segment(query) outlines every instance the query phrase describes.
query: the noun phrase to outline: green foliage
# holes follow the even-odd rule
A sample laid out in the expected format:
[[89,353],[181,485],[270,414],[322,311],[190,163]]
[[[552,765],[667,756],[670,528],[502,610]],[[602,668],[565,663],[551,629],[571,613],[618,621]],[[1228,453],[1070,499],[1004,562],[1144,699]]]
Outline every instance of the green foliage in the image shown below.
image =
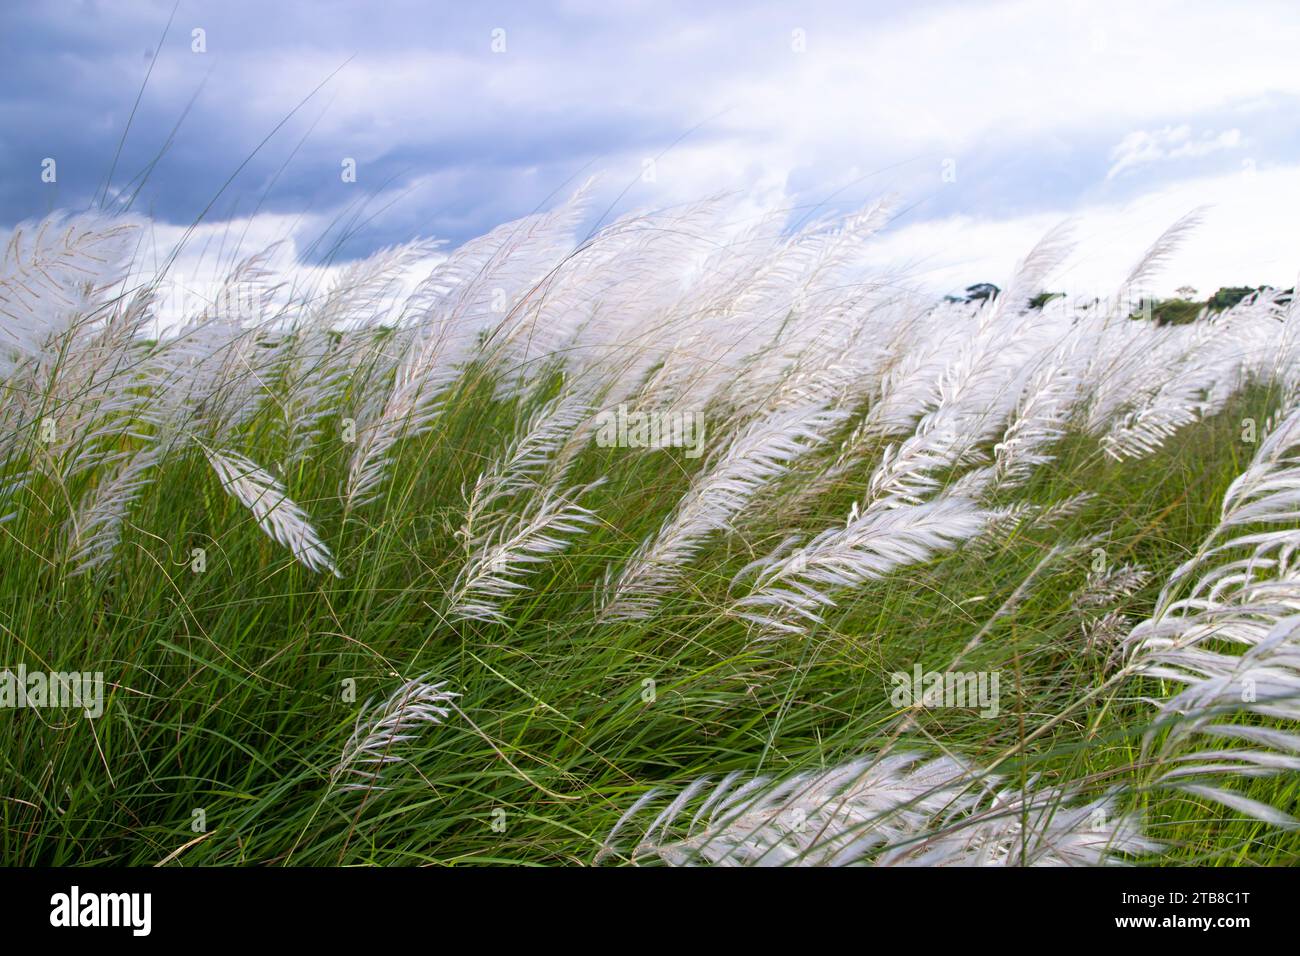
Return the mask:
[[1028,306],[1032,309],[1040,310],[1050,302],[1057,298],[1065,298],[1065,293],[1048,292],[1044,291],[1039,293],[1029,300]]
[[[1259,443],[1280,408],[1300,423],[1277,350],[1292,330],[1265,316],[1214,352],[1195,336],[1156,335],[1098,314],[1024,316],[992,299],[974,322],[942,322],[894,352],[875,351],[877,313],[867,308],[853,338],[825,340],[819,313],[780,302],[799,260],[784,237],[771,250],[781,271],[750,261],[773,337],[728,366],[738,294],[730,279],[694,309],[666,299],[622,328],[605,326],[578,363],[573,337],[557,336],[539,362],[532,338],[554,330],[511,313],[461,339],[448,314],[498,315],[486,304],[527,246],[475,247],[415,298],[424,320],[322,335],[323,320],[296,330],[215,322],[210,336],[143,339],[144,313],[95,300],[78,268],[47,297],[30,297],[28,272],[0,284],[28,325],[8,359],[0,523],[0,663],[105,674],[104,714],[5,707],[0,761],[0,861],[12,864],[544,864],[592,862],[624,812],[652,791],[711,776],[805,773],[894,746],[942,753],[997,772],[1021,792],[1060,784],[1118,793],[1164,848],[1160,862],[1259,864],[1300,861],[1300,835],[1189,794],[1151,788],[1152,701],[1168,701],[1179,681],[1138,675],[1122,657],[1132,624],[1154,615],[1161,587],[1218,526],[1225,491],[1265,447],[1291,469],[1296,441]],[[605,447],[584,428],[617,388],[648,402],[699,403],[711,437],[703,458],[686,448]],[[892,676],[956,663],[1004,678],[999,709],[897,705]],[[739,612],[738,592],[755,567],[796,599],[810,580],[834,590],[796,630],[774,633]],[[869,522],[921,514],[942,498],[942,520],[968,528],[937,546]],[[1265,538],[1291,548],[1294,473],[1244,485],[1276,496]],[[1296,807],[1296,778],[1238,775],[1239,792],[1281,813]],[[610,585],[667,538],[640,567],[644,615],[611,613]],[[574,283],[522,298],[589,308],[593,274],[577,255]],[[842,296],[821,232],[803,236],[806,270]],[[1100,603],[1083,600],[1099,572],[1102,567],[1145,570]],[[845,341],[882,361],[865,388]],[[812,568],[793,571],[817,543],[843,538]],[[647,254],[634,232],[614,273]],[[649,269],[628,310],[663,281]],[[707,314],[717,339],[686,337]],[[525,255],[519,292],[538,292]],[[893,315],[910,333],[927,311]],[[383,786],[343,790],[340,778]],[[580,311],[583,327],[608,316]],[[361,473],[367,494],[346,491]]]
[[1203,305],[1199,303],[1175,298],[1176,299],[1158,300],[1151,307],[1152,320],[1158,325],[1180,325],[1189,323],[1195,320],[1202,310]]
[[[1158,325],[1180,325],[1192,322],[1205,310],[1214,313],[1222,312],[1235,306],[1249,296],[1268,290],[1268,286],[1252,287],[1222,287],[1206,300],[1198,301],[1187,298],[1154,299],[1149,303],[1151,318]],[[1131,318],[1146,318],[1146,302],[1144,308],[1135,313]]]
[[1261,286],[1256,288],[1246,287],[1220,287],[1204,304],[1213,311],[1222,311],[1234,306],[1246,297],[1265,288]]
[[[0,659],[106,672],[110,685],[107,712],[97,721],[7,712],[0,858],[9,864],[438,864],[587,862],[627,805],[648,787],[709,773],[817,767],[853,754],[892,717],[887,675],[916,663],[942,667],[1009,600],[1055,542],[1107,530],[1110,561],[1146,564],[1154,579],[1119,608],[1136,619],[1150,612],[1157,584],[1195,548],[1216,519],[1217,502],[1249,454],[1237,435],[1242,416],[1266,417],[1271,396],[1252,392],[1142,462],[1117,463],[1099,454],[1095,440],[1070,435],[1025,491],[1026,499],[1049,504],[1087,488],[1097,497],[1056,530],[1016,534],[988,555],[967,548],[863,589],[806,641],[754,645],[744,624],[721,614],[733,572],[777,543],[792,524],[813,528],[838,521],[857,491],[851,479],[829,490],[811,514],[793,515],[776,498],[744,534],[723,535],[694,563],[690,578],[652,621],[596,624],[592,582],[664,519],[699,465],[670,450],[588,449],[574,465],[575,480],[609,479],[593,503],[603,523],[508,604],[508,623],[448,622],[435,613],[463,558],[453,533],[465,504],[460,490],[532,408],[494,398],[492,384],[470,372],[434,430],[404,445],[386,501],[344,516],[336,494],[349,448],[330,437],[287,479],[290,495],[311,508],[346,577],[312,575],[261,534],[193,455],[167,462],[152,493],[133,514],[115,572],[66,579],[44,557],[50,529],[39,507],[27,507],[0,536]],[[968,666],[1002,670],[1009,685],[1003,718],[993,725],[964,711],[922,711],[909,735],[979,759],[1008,750],[1025,772],[1083,775],[1108,784],[1128,781],[1149,708],[1129,691],[1094,698],[1049,733],[1030,739],[1029,731],[1104,679],[1111,665],[1108,647],[1088,648],[1072,596],[1087,578],[1087,553],[1053,568],[1014,611],[997,619]],[[397,678],[429,673],[459,692],[462,712],[409,744],[406,762],[390,768],[387,791],[367,797],[333,793],[328,780],[365,698],[386,696]],[[1182,799],[1153,797],[1147,811],[1177,861],[1282,863],[1300,860],[1298,839]],[[207,570],[189,569],[190,547],[208,548]],[[1256,789],[1272,798],[1295,781],[1263,780]],[[248,435],[271,434],[254,420]],[[200,810],[207,830],[193,831]]]

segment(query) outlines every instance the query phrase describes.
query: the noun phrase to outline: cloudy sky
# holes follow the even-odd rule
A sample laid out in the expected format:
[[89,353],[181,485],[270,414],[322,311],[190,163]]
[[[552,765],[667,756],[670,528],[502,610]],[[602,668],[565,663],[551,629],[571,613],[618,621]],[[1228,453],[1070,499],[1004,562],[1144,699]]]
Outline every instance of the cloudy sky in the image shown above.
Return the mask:
[[[194,0],[118,2],[7,0],[0,16],[0,228],[63,207],[84,208],[102,194],[152,216],[166,236],[207,211],[200,237],[238,235],[245,246],[288,236],[290,254],[308,262],[354,257],[421,234],[458,242],[550,203],[594,172],[602,177],[596,213],[667,206],[726,190],[748,207],[781,202],[797,212],[849,210],[886,193],[898,196],[899,213],[872,255],[941,292],[1004,277],[1019,256],[1063,217],[1078,219],[1081,250],[1061,285],[1106,288],[1163,228],[1196,206],[1211,205],[1205,224],[1168,271],[1167,288],[1187,283],[1208,292],[1222,284],[1293,283],[1300,258],[1300,67],[1293,41],[1300,33],[1300,6],[1293,2],[1189,3],[952,2],[694,3],[654,0],[483,3]],[[56,160],[56,182],[41,180],[46,158]],[[343,181],[347,161],[355,162],[356,182]]]

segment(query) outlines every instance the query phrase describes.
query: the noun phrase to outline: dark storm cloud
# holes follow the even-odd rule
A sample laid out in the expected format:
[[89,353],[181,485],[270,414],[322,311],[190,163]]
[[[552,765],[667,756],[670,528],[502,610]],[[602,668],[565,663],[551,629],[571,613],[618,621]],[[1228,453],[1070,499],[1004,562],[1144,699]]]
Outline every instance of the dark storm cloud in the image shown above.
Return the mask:
[[[725,189],[753,195],[777,193],[799,208],[845,209],[890,191],[903,196],[905,223],[960,214],[987,219],[1125,200],[1180,175],[1210,174],[1294,154],[1296,86],[1254,54],[1218,72],[1234,87],[1208,106],[1202,72],[1167,82],[1169,52],[1149,43],[1149,24],[1124,12],[1093,13],[1091,7],[1030,11],[1018,4],[866,4],[844,0],[798,6],[772,2],[709,6],[671,1],[508,3],[180,0],[165,38],[172,0],[107,3],[42,0],[0,4],[0,227],[62,207],[86,207],[100,194],[147,71],[153,68],[114,169],[110,197],[169,223],[191,223],[213,200],[208,222],[263,213],[304,214],[315,230],[334,222],[346,256],[423,234],[458,242],[538,207],[589,172],[604,173],[598,209],[628,188],[620,208],[670,204]],[[1124,137],[1188,124],[1192,139],[1240,130],[1232,149],[1166,151],[1106,178]],[[656,182],[637,182],[642,163],[653,156],[664,160]],[[40,180],[45,158],[57,161],[57,183]],[[340,180],[342,160],[356,160],[357,182]],[[203,29],[207,52],[192,51],[194,29]],[[1191,19],[1166,25],[1199,36]],[[940,173],[949,159],[957,163],[955,182]]]
[[[593,97],[585,104],[559,98],[538,109],[536,82],[575,66],[575,59],[615,62],[600,15],[589,14],[536,18],[525,8],[480,8],[469,14],[455,4],[215,4],[182,2],[164,39],[171,4],[31,4],[5,7],[0,45],[7,80],[0,98],[0,221],[11,223],[61,207],[85,207],[101,191],[142,81],[158,55],[113,173],[113,194],[125,198],[140,190],[134,206],[170,222],[189,222],[201,212],[243,162],[247,164],[218,200],[209,217],[310,208],[324,216],[356,205],[364,191],[382,206],[395,193],[403,201],[351,242],[356,248],[407,238],[412,228],[460,240],[530,210],[566,179],[630,150],[651,155],[686,129],[676,107],[654,102],[635,77],[610,78],[629,94],[627,99]],[[368,93],[370,78],[398,61],[403,71]],[[342,182],[340,166],[346,156],[358,162],[357,184]],[[57,183],[41,182],[42,160],[57,162]],[[506,55],[490,49],[497,23],[505,30]],[[206,53],[193,52],[193,29],[203,28]],[[310,94],[308,101],[259,149],[260,142]],[[340,66],[340,73],[312,96],[312,90]]]

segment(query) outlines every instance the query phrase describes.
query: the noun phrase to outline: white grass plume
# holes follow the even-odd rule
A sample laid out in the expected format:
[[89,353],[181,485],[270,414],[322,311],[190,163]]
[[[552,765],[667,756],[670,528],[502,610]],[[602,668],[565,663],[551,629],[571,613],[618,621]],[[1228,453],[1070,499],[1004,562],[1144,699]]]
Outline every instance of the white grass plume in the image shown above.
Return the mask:
[[1098,496],[1091,492],[1081,492],[1046,506],[1024,500],[1010,505],[987,509],[988,521],[982,532],[970,545],[976,554],[986,555],[991,553],[1015,533],[1024,530],[1053,530],[1078,514]]
[[98,485],[68,521],[67,561],[73,574],[81,574],[104,566],[112,559],[121,536],[122,526],[131,507],[153,480],[150,473],[160,461],[162,449],[154,442],[123,457],[112,473],[102,477]]
[[459,373],[459,368],[444,331],[416,329],[395,371],[392,387],[380,405],[359,415],[357,443],[349,463],[344,495],[347,507],[368,503],[376,498],[392,463],[399,441],[422,434],[430,428],[440,412],[442,394]]
[[[1180,683],[1184,690],[1157,703],[1161,714],[1144,739],[1144,754],[1152,763],[1150,786],[1178,788],[1274,826],[1299,827],[1300,822],[1283,810],[1247,796],[1229,785],[1236,779],[1300,772],[1300,737],[1293,732],[1300,722],[1300,571],[1293,558],[1300,546],[1300,407],[1294,407],[1260,445],[1250,465],[1226,491],[1220,522],[1196,554],[1173,573],[1161,594],[1153,616],[1135,627],[1126,640],[1128,673]],[[1210,749],[1195,750],[1207,736],[1215,743]]]
[[1126,278],[1124,285],[1125,289],[1136,289],[1162,269],[1174,253],[1202,223],[1207,212],[1207,207],[1198,207],[1182,217],[1165,231],[1145,252]]
[[994,447],[994,469],[993,484],[999,491],[1017,487],[1025,483],[1037,468],[1053,460],[1047,449],[1064,436],[1082,384],[1067,353],[1052,356],[1032,376],[1000,441]]
[[550,487],[537,489],[522,514],[494,522],[466,541],[468,556],[449,592],[447,617],[452,620],[504,621],[501,602],[528,587],[518,579],[565,550],[575,536],[598,520],[594,512],[576,503],[576,499],[602,481],[562,492]]
[[[466,539],[473,537],[480,518],[500,501],[540,486],[543,475],[552,468],[557,452],[588,417],[591,410],[590,402],[583,393],[575,390],[563,392],[546,403],[533,414],[520,433],[503,454],[479,475],[467,496],[467,515],[459,534]],[[559,473],[550,476],[553,481],[562,476],[564,462],[559,462]]]
[[742,570],[742,575],[754,573],[754,585],[748,594],[732,603],[734,613],[767,629],[791,632],[801,632],[807,624],[820,622],[825,609],[836,605],[835,595],[882,577],[903,566],[920,563],[979,534],[988,515],[966,499],[945,497],[914,506],[887,499],[852,517],[845,527],[827,529],[790,554],[776,553]]
[[66,329],[68,322],[94,306],[105,288],[120,280],[123,261],[134,241],[140,222],[131,218],[116,218],[89,213],[72,216],[53,214],[37,224],[22,223],[13,230],[0,264],[0,374],[7,380],[17,365],[36,356],[51,337]]
[[374,500],[387,476],[400,440],[426,433],[441,412],[443,393],[478,352],[481,338],[488,338],[512,317],[499,315],[495,300],[522,294],[569,250],[569,238],[583,207],[586,186],[560,208],[500,226],[487,235],[465,243],[440,263],[419,283],[403,305],[394,344],[397,351],[396,360],[379,367],[391,370],[392,382],[387,392],[373,391],[357,415],[358,437],[346,477],[344,495],[348,509]]
[[[761,777],[746,780],[734,772],[715,784],[707,777],[699,778],[665,801],[626,855],[633,863],[651,860],[672,865],[757,866],[928,865],[1102,865],[1128,862],[1127,857],[1149,854],[1159,846],[1142,836],[1135,817],[1113,813],[1113,795],[1086,802],[1074,792],[1058,788],[997,790],[998,779],[963,761],[947,756],[928,759],[917,753],[898,752],[858,758],[824,770],[806,771],[776,779]],[[650,790],[623,815],[607,837],[598,860],[619,853],[619,833],[656,803],[659,793]]]
[[762,488],[784,473],[795,460],[823,441],[826,433],[845,418],[843,412],[818,408],[780,411],[747,426],[697,478],[656,534],[641,545],[607,587],[603,614],[615,619],[636,619],[648,617],[671,588],[710,534],[726,529]]
[[281,483],[247,458],[232,452],[218,452],[204,447],[203,451],[221,481],[226,492],[250,509],[263,532],[274,541],[288,548],[298,562],[314,572],[329,571],[337,577],[343,577],[335,566],[331,553],[311,524],[307,514],[287,496]]
[[403,683],[386,700],[373,704],[369,700],[358,715],[354,731],[330,775],[335,792],[387,790],[382,783],[382,772],[390,765],[405,761],[399,752],[403,745],[417,738],[420,731],[430,726],[441,724],[451,711],[457,693],[446,690],[446,682],[430,683],[428,674]]
[[1091,609],[1108,607],[1140,590],[1151,578],[1150,572],[1140,565],[1132,564],[1124,564],[1099,573],[1090,572],[1084,585],[1072,596],[1072,604],[1077,608]]

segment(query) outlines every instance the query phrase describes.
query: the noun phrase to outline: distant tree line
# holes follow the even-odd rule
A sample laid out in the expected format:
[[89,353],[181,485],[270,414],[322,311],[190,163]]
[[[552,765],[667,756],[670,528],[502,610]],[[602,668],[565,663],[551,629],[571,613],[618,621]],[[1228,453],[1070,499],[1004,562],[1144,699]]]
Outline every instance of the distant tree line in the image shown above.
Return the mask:
[[[1167,299],[1151,299],[1150,304],[1150,318],[1158,325],[1177,325],[1192,322],[1204,311],[1222,312],[1236,305],[1248,297],[1265,291],[1274,292],[1274,287],[1262,285],[1254,287],[1243,286],[1235,287],[1222,287],[1203,301],[1196,298],[1196,290],[1186,287],[1178,289],[1175,296]],[[1132,318],[1145,318],[1147,313],[1146,302]],[[1294,288],[1283,291],[1282,301],[1287,301],[1294,292]]]
[[[1135,319],[1149,318],[1158,325],[1177,325],[1192,322],[1205,310],[1217,313],[1233,307],[1248,297],[1265,291],[1274,292],[1276,288],[1266,285],[1252,287],[1246,286],[1222,287],[1205,300],[1196,299],[1196,289],[1189,287],[1180,287],[1172,298],[1141,300],[1138,310],[1129,317]],[[964,296],[944,296],[947,302],[981,302],[1000,294],[1000,288],[992,283],[982,282],[967,287]],[[1065,297],[1066,293],[1043,291],[1030,299],[1027,304],[1029,309],[1040,310],[1054,299]],[[1294,288],[1283,290],[1279,301],[1287,302],[1294,293]]]

